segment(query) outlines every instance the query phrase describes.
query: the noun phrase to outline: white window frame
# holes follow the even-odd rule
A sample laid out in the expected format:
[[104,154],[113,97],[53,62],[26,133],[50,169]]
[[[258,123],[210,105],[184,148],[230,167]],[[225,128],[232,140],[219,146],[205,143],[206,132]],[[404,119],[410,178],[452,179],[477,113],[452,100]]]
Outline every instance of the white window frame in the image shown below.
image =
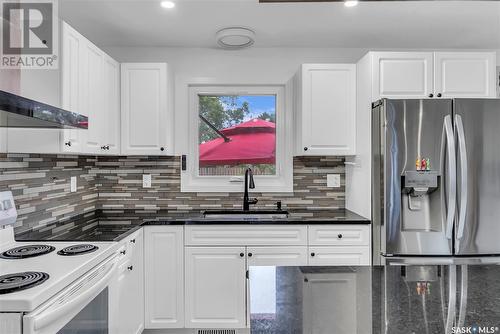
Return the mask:
[[286,94],[288,88],[284,85],[252,85],[248,86],[236,85],[188,85],[188,122],[189,126],[188,133],[188,153],[186,157],[186,170],[181,172],[181,192],[242,192],[244,185],[244,177],[226,176],[199,176],[199,147],[198,143],[199,129],[199,95],[276,95],[276,175],[255,175],[255,188],[252,192],[293,192],[293,154],[292,146],[293,138],[291,134],[292,128],[292,120],[290,94]]

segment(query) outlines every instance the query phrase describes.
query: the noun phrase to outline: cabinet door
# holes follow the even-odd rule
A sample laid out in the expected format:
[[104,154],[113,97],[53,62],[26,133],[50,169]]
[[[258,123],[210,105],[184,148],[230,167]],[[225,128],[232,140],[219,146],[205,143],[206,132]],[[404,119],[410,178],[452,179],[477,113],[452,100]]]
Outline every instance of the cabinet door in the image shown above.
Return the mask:
[[120,75],[119,63],[105,54],[103,62],[104,90],[104,111],[105,111],[102,130],[104,131],[103,136],[103,143],[104,149],[103,153],[110,154],[120,154],[120,96],[119,98],[120,91],[119,87],[120,83],[119,79]]
[[[314,334],[349,334],[358,333],[357,279],[355,273],[330,273],[326,274],[306,274],[304,279],[303,288],[303,323],[304,329],[303,333]],[[365,303],[370,303],[370,300],[364,300]]]
[[185,324],[186,328],[244,328],[246,324],[246,274],[245,247],[185,247],[186,276],[186,310],[185,314],[186,320]]
[[384,97],[391,98],[426,98],[433,93],[433,53],[429,52],[374,52],[372,60],[373,72],[373,88],[372,97],[374,101]]
[[313,246],[309,248],[309,260],[308,264],[311,266],[347,266],[370,265],[370,246],[362,246],[358,247],[354,246]]
[[117,302],[114,308],[111,312],[115,312],[112,331],[117,334],[126,333],[141,334],[144,328],[144,259],[143,246],[144,248],[143,233],[141,229],[131,237],[134,241],[132,247],[129,238],[124,242],[130,243],[125,251],[131,253],[129,259],[121,263],[118,269],[117,287],[118,286]]
[[[83,81],[82,78],[82,57],[84,38],[79,33],[66,23],[64,21],[61,26],[62,28],[62,57],[61,61],[62,71],[62,108],[69,111],[84,114],[81,105],[81,93]],[[82,148],[82,141],[84,138],[85,130],[73,129],[64,129],[61,134],[61,150],[64,152],[81,152]]]
[[182,328],[184,325],[184,277],[183,254],[184,250],[183,241],[183,226],[147,226],[145,229],[145,327],[150,329],[159,328]]
[[105,121],[105,110],[103,105],[104,99],[103,87],[104,89],[103,63],[104,53],[91,43],[87,41],[84,46],[83,57],[83,64],[82,69],[84,74],[83,77],[82,101],[84,113],[88,116],[89,123],[85,138],[84,152],[99,154],[103,153],[103,137],[104,129],[103,124]]
[[297,246],[295,247],[247,247],[247,257],[248,266],[303,266],[307,265],[307,246]]
[[356,93],[356,70],[354,64],[309,64],[302,67],[302,128],[302,143],[303,155],[355,155],[355,145]]
[[121,65],[121,110],[122,122],[121,126],[122,150],[122,154],[135,155],[163,155],[168,152],[172,152],[172,148],[167,146],[167,64],[163,63],[126,63]]
[[435,92],[443,97],[449,98],[458,97],[496,97],[496,57],[495,53],[489,52],[437,52],[435,55]]

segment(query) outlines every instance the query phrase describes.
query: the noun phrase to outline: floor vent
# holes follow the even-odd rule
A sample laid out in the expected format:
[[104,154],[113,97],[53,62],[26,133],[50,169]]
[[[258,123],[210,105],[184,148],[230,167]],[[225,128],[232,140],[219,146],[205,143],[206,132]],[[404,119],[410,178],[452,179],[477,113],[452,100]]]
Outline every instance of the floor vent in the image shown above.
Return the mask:
[[236,330],[232,329],[202,329],[198,330],[197,334],[236,334]]

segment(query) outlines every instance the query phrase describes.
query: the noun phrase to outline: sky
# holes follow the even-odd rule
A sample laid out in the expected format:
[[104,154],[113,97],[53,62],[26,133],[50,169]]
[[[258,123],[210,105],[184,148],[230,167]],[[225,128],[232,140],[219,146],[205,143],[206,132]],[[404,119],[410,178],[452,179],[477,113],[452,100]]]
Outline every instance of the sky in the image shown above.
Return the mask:
[[276,96],[272,95],[257,95],[247,96],[243,95],[239,97],[238,102],[239,106],[246,100],[249,104],[250,112],[245,119],[246,120],[252,119],[257,117],[264,112],[268,112],[270,114],[275,114]]

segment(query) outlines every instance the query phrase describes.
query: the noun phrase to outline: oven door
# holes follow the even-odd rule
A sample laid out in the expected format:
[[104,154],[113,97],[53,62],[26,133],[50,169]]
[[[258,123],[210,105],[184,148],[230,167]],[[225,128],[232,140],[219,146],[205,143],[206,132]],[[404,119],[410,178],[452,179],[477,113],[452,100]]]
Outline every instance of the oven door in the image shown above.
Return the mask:
[[113,255],[95,268],[76,281],[45,303],[35,311],[28,314],[23,317],[23,334],[86,333],[108,333],[109,328],[108,321],[109,291],[108,286],[112,281],[116,271],[117,265],[117,260],[116,255]]

